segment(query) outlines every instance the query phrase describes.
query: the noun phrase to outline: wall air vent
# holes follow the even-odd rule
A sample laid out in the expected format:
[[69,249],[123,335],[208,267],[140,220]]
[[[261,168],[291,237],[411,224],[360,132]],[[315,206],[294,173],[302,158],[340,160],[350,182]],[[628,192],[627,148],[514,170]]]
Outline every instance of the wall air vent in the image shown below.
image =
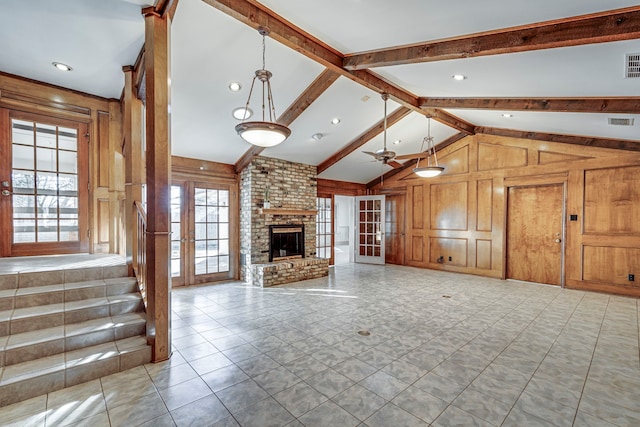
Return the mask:
[[626,54],[626,67],[625,78],[640,78],[640,53],[633,54]]
[[609,125],[620,126],[633,126],[634,124],[634,118],[610,118],[612,117],[608,118],[608,123]]

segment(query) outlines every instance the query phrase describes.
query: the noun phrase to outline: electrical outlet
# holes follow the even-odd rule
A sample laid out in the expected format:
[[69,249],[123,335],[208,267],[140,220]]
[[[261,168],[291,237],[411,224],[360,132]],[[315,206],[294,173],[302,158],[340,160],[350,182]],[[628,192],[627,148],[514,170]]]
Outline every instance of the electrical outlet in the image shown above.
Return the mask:
[[635,275],[633,274],[628,274],[628,281],[635,281]]
[[452,261],[452,257],[450,255],[448,258],[448,261]]

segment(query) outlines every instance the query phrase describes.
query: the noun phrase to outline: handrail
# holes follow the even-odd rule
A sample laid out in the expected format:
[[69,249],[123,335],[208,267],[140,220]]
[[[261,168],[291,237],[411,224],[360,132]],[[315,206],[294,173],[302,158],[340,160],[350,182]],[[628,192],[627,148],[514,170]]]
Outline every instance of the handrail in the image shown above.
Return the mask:
[[133,269],[137,279],[145,307],[147,309],[147,274],[146,251],[147,219],[144,208],[141,202],[134,201],[134,206],[137,213],[136,217],[137,217],[135,233],[137,246],[133,258]]

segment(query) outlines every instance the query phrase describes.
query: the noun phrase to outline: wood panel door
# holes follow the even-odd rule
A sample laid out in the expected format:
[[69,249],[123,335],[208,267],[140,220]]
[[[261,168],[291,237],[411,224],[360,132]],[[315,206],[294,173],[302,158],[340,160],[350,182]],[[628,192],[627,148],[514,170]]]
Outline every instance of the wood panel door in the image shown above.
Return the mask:
[[395,195],[387,195],[385,202],[385,259],[386,263],[404,265],[405,227],[405,194],[397,194]]
[[356,246],[355,261],[363,263],[381,264],[385,264],[385,235],[384,231],[385,221],[385,196],[359,196],[355,198],[356,204]]
[[507,221],[507,261],[506,278],[555,285],[563,285],[563,252],[564,184],[553,184],[549,185],[514,187],[509,187],[508,194]]
[[0,256],[19,256],[85,252],[89,251],[88,200],[88,124],[5,110],[0,110],[0,150],[2,154],[0,161],[0,228],[2,232],[0,238]]

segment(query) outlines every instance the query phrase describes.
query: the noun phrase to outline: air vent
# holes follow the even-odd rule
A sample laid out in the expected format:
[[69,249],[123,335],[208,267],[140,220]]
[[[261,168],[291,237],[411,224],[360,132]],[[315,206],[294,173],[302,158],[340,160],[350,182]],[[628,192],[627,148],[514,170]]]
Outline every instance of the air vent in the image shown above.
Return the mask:
[[633,126],[634,124],[634,119],[632,118],[608,118],[608,123],[609,125],[620,126]]
[[625,74],[626,78],[640,78],[640,53],[633,54],[626,54],[626,72]]

